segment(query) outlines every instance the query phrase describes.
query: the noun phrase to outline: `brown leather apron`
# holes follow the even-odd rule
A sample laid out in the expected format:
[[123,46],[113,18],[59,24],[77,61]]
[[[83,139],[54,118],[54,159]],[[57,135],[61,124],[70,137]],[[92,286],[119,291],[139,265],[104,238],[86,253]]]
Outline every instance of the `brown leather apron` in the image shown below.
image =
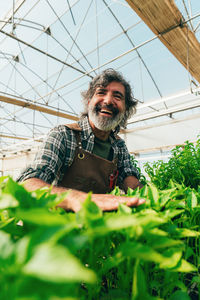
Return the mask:
[[115,187],[118,173],[117,168],[117,159],[112,160],[114,161],[109,161],[105,159],[88,152],[82,149],[80,133],[81,129],[77,123],[66,125],[66,126],[73,130],[75,133],[77,141],[77,145],[73,162],[71,166],[67,168],[63,178],[61,182],[60,181],[60,186],[80,190],[86,192],[92,191],[94,193],[106,193],[111,191]]

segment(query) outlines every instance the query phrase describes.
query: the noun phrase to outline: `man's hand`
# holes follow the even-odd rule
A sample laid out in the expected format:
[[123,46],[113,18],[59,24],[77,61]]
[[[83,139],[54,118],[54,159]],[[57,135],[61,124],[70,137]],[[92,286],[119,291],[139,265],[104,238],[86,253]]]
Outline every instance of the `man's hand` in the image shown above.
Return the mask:
[[[92,194],[92,201],[95,202],[98,207],[103,211],[110,211],[117,210],[119,205],[119,204],[123,203],[130,207],[135,207],[145,203],[145,199],[140,199],[136,197],[132,197],[116,196],[109,194]],[[63,208],[66,210],[71,210],[75,212],[79,211],[81,208],[82,204],[86,198],[87,197],[87,193],[81,192],[82,191],[71,190],[64,201],[59,204],[58,206]]]
[[106,194],[94,194],[92,197],[92,201],[93,201],[104,211],[108,211],[117,210],[120,203],[121,204],[125,204],[130,207],[135,207],[145,203],[145,201],[144,199],[140,199],[136,197],[131,197],[117,196]]

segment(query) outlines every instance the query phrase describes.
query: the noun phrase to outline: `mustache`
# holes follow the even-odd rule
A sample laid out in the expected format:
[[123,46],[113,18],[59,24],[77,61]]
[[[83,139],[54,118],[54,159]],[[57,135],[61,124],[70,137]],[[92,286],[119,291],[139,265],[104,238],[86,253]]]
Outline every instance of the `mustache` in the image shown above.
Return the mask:
[[95,112],[97,113],[101,111],[102,109],[106,109],[110,110],[113,114],[115,117],[119,112],[118,108],[115,107],[111,104],[108,105],[104,104],[106,105],[101,105],[99,102],[94,108]]

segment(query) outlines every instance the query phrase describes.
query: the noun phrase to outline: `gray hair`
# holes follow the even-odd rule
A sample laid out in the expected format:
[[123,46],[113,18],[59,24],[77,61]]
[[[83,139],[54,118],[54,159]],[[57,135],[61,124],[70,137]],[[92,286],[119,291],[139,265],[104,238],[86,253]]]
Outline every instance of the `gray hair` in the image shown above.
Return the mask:
[[126,108],[124,116],[122,120],[119,125],[121,127],[126,129],[127,121],[136,111],[137,100],[134,98],[130,84],[125,80],[121,73],[111,68],[105,70],[100,74],[93,78],[91,82],[89,83],[89,87],[87,91],[83,91],[81,94],[83,98],[84,107],[84,111],[81,115],[82,117],[88,115],[88,103],[93,96],[97,88],[97,87],[101,86],[105,87],[113,81],[121,83],[124,86],[125,90],[125,106]]

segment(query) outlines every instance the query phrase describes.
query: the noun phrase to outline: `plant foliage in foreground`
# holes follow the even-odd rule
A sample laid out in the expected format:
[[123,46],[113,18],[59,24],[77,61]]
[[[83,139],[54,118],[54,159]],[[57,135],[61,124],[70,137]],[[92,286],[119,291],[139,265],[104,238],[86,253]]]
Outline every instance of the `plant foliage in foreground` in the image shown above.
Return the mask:
[[[104,213],[92,202],[90,193],[78,213],[66,213],[61,209],[54,208],[66,195],[58,196],[50,194],[50,190],[41,189],[31,193],[26,191],[23,186],[15,182],[10,178],[1,178],[0,201],[0,299],[21,300],[102,299],[118,299],[122,300],[135,299],[182,299],[198,299],[200,277],[199,273],[200,257],[199,253],[200,193],[193,189],[170,182],[168,189],[161,191],[152,184],[147,185],[140,190],[129,190],[124,198],[136,195],[147,199],[146,203],[137,208],[128,208],[125,204],[120,206],[117,212]],[[113,193],[118,194],[120,189],[116,188]]]
[[196,145],[188,141],[186,141],[185,145],[175,147],[171,152],[171,157],[168,162],[164,162],[160,160],[152,164],[146,163],[145,171],[149,176],[151,181],[160,189],[167,189],[170,179],[180,184],[184,183],[183,184],[192,188],[197,189],[200,184],[200,138],[196,141]]

